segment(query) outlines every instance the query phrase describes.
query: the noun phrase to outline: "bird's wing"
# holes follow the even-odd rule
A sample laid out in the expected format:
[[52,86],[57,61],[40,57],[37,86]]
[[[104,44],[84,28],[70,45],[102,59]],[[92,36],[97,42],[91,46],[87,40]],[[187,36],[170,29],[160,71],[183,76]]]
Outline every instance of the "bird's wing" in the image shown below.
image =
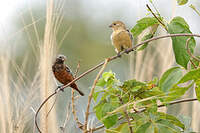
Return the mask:
[[132,41],[133,41],[133,37],[129,30],[127,28],[126,32],[127,31]]
[[66,65],[66,71],[72,75],[73,75],[69,67]]
[[55,72],[55,62],[52,66],[52,71]]

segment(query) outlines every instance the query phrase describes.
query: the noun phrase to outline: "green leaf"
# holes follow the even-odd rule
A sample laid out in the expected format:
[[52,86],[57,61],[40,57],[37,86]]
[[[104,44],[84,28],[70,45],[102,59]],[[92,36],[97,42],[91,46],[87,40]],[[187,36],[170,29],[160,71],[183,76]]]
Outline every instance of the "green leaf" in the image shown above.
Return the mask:
[[182,76],[182,72],[181,68],[177,67],[173,67],[173,68],[168,69],[162,76],[159,83],[159,86],[163,92],[168,92],[170,88],[180,80]]
[[151,3],[153,3],[153,1],[151,0],[148,1]]
[[102,121],[106,128],[109,128],[113,126],[117,123],[118,119],[117,115],[113,115],[109,116],[106,118],[102,120],[104,121]]
[[172,87],[169,91],[168,96],[165,100],[166,101],[171,101],[176,99],[179,98],[184,95],[187,90],[191,87],[192,87],[193,83],[189,84],[188,86],[184,87],[179,87],[181,86],[177,84]]
[[135,127],[136,133],[177,133],[181,131],[181,129],[184,130],[185,128],[184,124],[175,117],[171,115],[163,113],[164,112],[147,112],[144,114],[148,117],[144,121]]
[[129,131],[130,133],[129,128],[127,123],[122,123],[124,124],[120,124],[117,128],[110,129],[105,131],[107,132],[105,133],[117,133],[115,132],[124,133],[129,133]]
[[191,117],[182,115],[178,115],[178,118],[184,125],[185,126],[184,133],[196,133],[191,131],[193,131],[191,127]]
[[180,129],[174,125],[174,124],[169,121],[165,119],[161,119],[157,121],[156,122],[155,124],[158,129],[158,133],[180,133]]
[[[196,43],[194,37],[178,36],[180,37],[172,37],[172,41],[173,49],[175,55],[176,63],[182,66],[186,69],[187,69],[187,65],[189,61],[190,57],[187,52],[186,47],[186,42],[188,38],[192,38],[191,39],[189,42],[189,48],[192,54],[196,45]],[[176,17],[171,20],[171,21],[168,25],[168,31],[170,34],[183,33],[191,33],[191,32],[188,25],[184,19],[180,17]]]
[[102,78],[107,82],[110,78],[111,79],[115,78],[114,72],[113,74],[112,71],[108,71],[110,72],[105,72],[102,74]]
[[[98,92],[94,92],[93,94],[93,98],[96,103],[97,101],[97,97],[100,95],[98,94],[102,92],[99,91]],[[96,88],[95,87],[95,89],[96,89]]]
[[200,68],[197,68],[199,69],[189,71],[188,73],[183,76],[183,78],[177,83],[184,83],[191,80],[197,81],[196,80],[200,79]]
[[185,125],[174,116],[167,114],[166,114],[162,112],[158,112],[158,114],[161,116],[158,118],[163,119],[165,119],[172,123],[173,124],[183,129],[184,130],[185,129]]
[[111,127],[117,123],[118,119],[117,115],[115,115],[107,116],[107,113],[113,111],[114,109],[112,105],[108,103],[104,104],[104,105],[102,109],[102,114],[104,117],[102,120],[102,121],[104,124],[106,128],[110,128]]
[[200,78],[197,82],[196,80],[196,85],[195,90],[198,101],[200,101]]
[[189,1],[187,0],[177,0],[178,5],[183,5],[187,3]]
[[112,115],[108,115],[107,113],[113,111],[115,109],[113,105],[107,102],[106,101],[105,99],[104,101],[102,101],[94,107],[94,109],[96,113],[97,118],[104,124],[106,128],[110,128],[111,127],[117,123],[118,118],[116,114]]
[[131,80],[125,81],[123,85],[119,87],[122,88],[124,92],[131,91],[132,92],[136,92],[141,89],[142,86],[146,86],[146,84],[142,82],[138,81],[134,79],[135,80]]
[[103,118],[105,114],[102,113],[103,106],[106,104],[106,100],[103,100],[100,102],[93,108],[95,112],[97,117],[99,120]]
[[[149,33],[151,34],[148,34],[142,38],[142,42],[143,41],[147,40],[153,37],[153,34]],[[140,51],[146,48],[148,44],[149,43],[146,43],[144,44],[140,47],[139,48],[137,51]]]
[[156,18],[152,17],[146,17],[144,18],[143,18],[136,22],[138,23],[131,29],[131,31],[134,37],[137,37],[141,32],[142,34],[142,31],[151,26],[156,25],[154,24],[159,24],[159,23]]
[[146,123],[140,126],[136,131],[136,133],[154,133],[154,128],[152,127],[152,123],[148,122],[146,122]]
[[97,86],[104,87],[106,85],[106,81],[102,78],[100,79],[99,79],[96,85]]

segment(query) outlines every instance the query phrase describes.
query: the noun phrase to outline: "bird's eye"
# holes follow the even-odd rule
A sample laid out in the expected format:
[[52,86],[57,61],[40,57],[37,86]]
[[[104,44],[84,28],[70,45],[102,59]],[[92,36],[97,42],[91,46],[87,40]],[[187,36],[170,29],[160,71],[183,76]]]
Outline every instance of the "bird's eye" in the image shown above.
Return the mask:
[[115,25],[116,25],[116,23],[112,24]]

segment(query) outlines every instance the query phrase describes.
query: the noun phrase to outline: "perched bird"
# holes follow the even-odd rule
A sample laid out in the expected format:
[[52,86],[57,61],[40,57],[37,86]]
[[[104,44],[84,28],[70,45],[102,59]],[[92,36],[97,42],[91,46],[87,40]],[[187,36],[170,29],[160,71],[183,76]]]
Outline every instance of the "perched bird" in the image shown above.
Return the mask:
[[[63,55],[58,55],[55,62],[54,63],[52,67],[52,70],[56,79],[60,82],[65,85],[72,81],[74,78],[69,68],[70,67],[66,67],[68,66],[64,64],[64,63],[66,59],[67,58]],[[80,91],[75,83],[73,83],[69,86],[79,92],[80,95],[83,96],[84,96],[83,92]]]
[[114,21],[110,26],[109,24],[110,29],[111,27],[113,31],[111,35],[111,39],[113,46],[114,44],[115,50],[117,53],[119,55],[121,51],[126,50],[124,51],[128,54],[127,50],[126,52],[127,49],[132,47],[132,40],[133,40],[132,36],[129,31],[128,29],[127,31],[125,24],[123,22],[119,21]]

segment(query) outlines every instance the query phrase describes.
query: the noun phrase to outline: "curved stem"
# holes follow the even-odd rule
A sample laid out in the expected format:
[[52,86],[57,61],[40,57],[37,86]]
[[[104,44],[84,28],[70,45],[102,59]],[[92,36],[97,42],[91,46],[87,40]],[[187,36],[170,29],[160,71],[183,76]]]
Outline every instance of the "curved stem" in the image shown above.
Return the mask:
[[87,110],[86,108],[85,117],[84,127],[83,130],[84,128],[84,133],[85,133],[89,132],[87,131],[87,127],[89,115],[90,106],[92,98],[94,91],[94,90],[99,79],[101,75],[106,67],[107,64],[110,59],[108,59],[110,58],[106,59],[104,65],[103,66],[97,75],[92,86],[90,93],[88,97]]

